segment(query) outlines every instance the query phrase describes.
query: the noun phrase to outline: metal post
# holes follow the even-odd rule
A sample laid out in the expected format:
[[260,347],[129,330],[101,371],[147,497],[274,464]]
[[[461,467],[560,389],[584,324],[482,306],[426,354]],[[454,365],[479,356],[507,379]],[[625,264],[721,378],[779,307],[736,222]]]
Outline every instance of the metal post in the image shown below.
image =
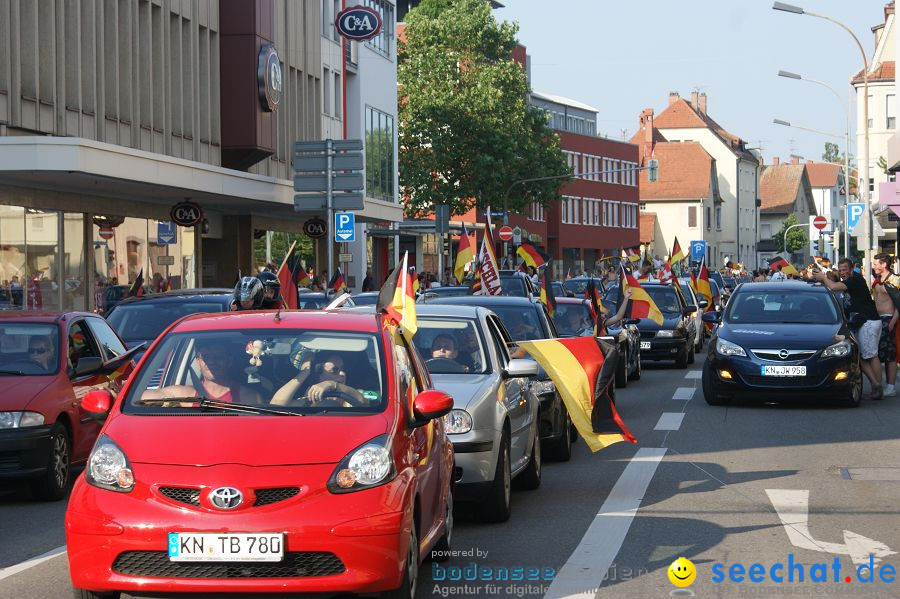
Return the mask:
[[333,199],[333,159],[334,155],[333,144],[333,140],[329,138],[326,142],[327,168],[326,173],[326,210],[327,216],[326,220],[329,233],[326,238],[327,256],[327,266],[326,270],[330,278],[334,264],[334,249],[335,237]]
[[444,249],[444,233],[439,233],[438,236],[437,267],[436,277],[438,284],[442,284],[443,278]]

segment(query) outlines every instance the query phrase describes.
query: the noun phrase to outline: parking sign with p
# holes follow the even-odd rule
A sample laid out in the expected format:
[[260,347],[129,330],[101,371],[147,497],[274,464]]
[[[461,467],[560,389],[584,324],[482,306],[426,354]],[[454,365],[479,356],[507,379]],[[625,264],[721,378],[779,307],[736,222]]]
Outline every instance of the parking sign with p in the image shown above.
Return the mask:
[[859,221],[865,210],[865,203],[849,203],[847,206],[847,228],[852,231]]
[[353,242],[355,239],[355,214],[351,212],[339,212],[335,214],[335,241],[340,242]]

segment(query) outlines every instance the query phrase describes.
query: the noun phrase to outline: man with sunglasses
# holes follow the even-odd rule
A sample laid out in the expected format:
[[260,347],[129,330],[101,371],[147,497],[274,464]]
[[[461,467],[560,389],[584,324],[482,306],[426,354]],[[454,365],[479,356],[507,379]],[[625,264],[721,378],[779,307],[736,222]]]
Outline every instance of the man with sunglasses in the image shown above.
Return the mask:
[[41,336],[34,336],[30,338],[28,351],[29,359],[40,365],[44,370],[49,371],[52,369],[56,361],[56,358],[53,345],[49,337]]

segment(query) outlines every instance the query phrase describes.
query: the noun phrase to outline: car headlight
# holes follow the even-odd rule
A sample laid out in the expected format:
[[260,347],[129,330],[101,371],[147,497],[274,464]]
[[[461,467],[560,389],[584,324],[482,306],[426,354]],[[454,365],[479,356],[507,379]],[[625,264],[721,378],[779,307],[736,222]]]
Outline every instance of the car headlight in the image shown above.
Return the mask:
[[674,330],[660,330],[656,332],[656,337],[661,338],[665,338],[682,337],[683,333],[679,328]]
[[344,493],[356,491],[384,484],[393,479],[396,473],[392,456],[388,445],[390,441],[389,435],[385,434],[377,437],[353,450],[341,460],[329,479],[327,487],[331,493]]
[[851,351],[851,343],[847,340],[843,340],[828,347],[823,351],[821,356],[822,358],[833,357],[843,357],[849,355]]
[[746,353],[743,348],[738,345],[720,338],[717,341],[716,349],[719,354],[725,356],[746,356]]
[[469,432],[472,428],[473,422],[471,415],[466,411],[461,409],[452,409],[444,418],[444,422],[447,434],[461,434]]
[[534,381],[531,386],[532,392],[536,395],[543,395],[548,394],[555,393],[556,390],[555,385],[552,380],[540,380],[538,381]]
[[23,428],[44,425],[44,418],[42,414],[36,412],[24,411],[8,411],[6,412],[0,412],[0,430],[4,429]]
[[120,492],[130,492],[134,486],[134,477],[130,462],[122,450],[106,435],[101,435],[95,444],[88,459],[88,463],[85,472],[85,480],[91,485],[108,490]]

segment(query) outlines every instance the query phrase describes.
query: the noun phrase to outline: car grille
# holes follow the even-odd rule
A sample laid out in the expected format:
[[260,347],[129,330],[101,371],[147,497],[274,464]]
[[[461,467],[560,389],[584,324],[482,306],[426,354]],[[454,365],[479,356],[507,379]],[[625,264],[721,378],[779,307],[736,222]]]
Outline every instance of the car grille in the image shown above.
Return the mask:
[[[277,488],[272,488],[258,489],[255,491],[256,497],[253,507],[258,507],[272,504],[289,499],[295,496],[299,493],[299,487],[281,487]],[[200,490],[195,488],[169,487],[160,487],[159,492],[166,497],[174,501],[185,504],[200,507]]]
[[215,579],[313,577],[339,574],[345,572],[345,566],[337,556],[328,552],[287,552],[282,562],[171,562],[166,551],[130,551],[118,555],[113,565],[113,571],[121,575],[169,578],[211,578]]
[[199,499],[200,493],[200,489],[173,487],[160,487],[159,492],[166,497],[180,503],[196,506],[200,505]]
[[[751,349],[750,351],[757,357],[763,360],[777,362],[787,362],[800,361],[808,359],[815,355],[818,350],[798,349],[791,350],[771,349]],[[779,355],[781,351],[787,352],[787,356],[783,358]]]
[[748,384],[760,386],[780,388],[813,386],[820,381],[809,376],[789,377],[777,377],[757,375],[742,375]]
[[281,488],[256,489],[256,499],[254,503],[254,507],[258,507],[275,503],[294,497],[299,493],[299,488],[295,487],[285,487]]
[[655,337],[656,335],[656,331],[641,331],[640,334],[640,338],[645,339],[650,339]]
[[20,458],[18,452],[0,452],[0,471],[7,470],[15,470],[19,468]]

